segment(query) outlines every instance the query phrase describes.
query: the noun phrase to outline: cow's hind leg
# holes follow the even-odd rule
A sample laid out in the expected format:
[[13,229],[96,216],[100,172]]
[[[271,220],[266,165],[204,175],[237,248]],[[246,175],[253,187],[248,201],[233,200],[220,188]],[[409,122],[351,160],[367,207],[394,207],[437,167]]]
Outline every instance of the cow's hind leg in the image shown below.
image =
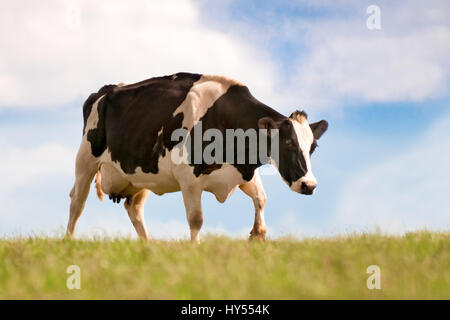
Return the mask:
[[139,237],[144,240],[149,240],[150,238],[146,226],[144,216],[144,205],[150,191],[146,189],[143,189],[126,200],[124,205],[127,211],[131,221],[133,224]]
[[72,237],[74,233],[76,225],[83,210],[89,193],[90,185],[98,169],[98,162],[94,156],[90,152],[88,145],[83,142],[77,155],[75,173],[75,183],[70,194],[71,199],[69,220],[67,226],[66,237]]
[[202,190],[198,185],[194,184],[189,186],[180,188],[181,189],[186,210],[186,214],[190,229],[191,241],[195,243],[200,243],[200,238],[199,234],[203,223],[203,216],[201,202],[201,196]]
[[252,180],[244,184],[240,185],[240,189],[250,197],[252,198],[254,204],[255,210],[255,218],[253,227],[250,233],[250,239],[255,239],[263,241],[265,240],[266,228],[264,217],[264,209],[266,202],[266,197],[260,177],[258,171],[256,171]]

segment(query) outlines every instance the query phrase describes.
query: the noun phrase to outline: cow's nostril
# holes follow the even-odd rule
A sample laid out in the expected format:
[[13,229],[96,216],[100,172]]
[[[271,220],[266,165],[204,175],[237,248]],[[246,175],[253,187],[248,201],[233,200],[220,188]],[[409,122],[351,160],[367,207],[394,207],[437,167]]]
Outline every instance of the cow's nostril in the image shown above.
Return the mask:
[[301,192],[305,194],[312,194],[316,187],[316,183],[311,182],[307,182],[303,181],[301,185]]
[[305,183],[307,182],[302,182],[301,186],[301,190],[304,191],[306,191],[308,188],[307,184]]

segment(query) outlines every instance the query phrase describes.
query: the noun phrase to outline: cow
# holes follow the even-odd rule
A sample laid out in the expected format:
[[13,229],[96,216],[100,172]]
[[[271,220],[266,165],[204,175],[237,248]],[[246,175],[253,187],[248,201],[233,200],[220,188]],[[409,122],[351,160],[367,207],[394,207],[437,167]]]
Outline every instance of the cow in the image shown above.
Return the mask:
[[[296,111],[287,117],[257,100],[245,85],[237,81],[223,76],[186,73],[178,73],[172,75],[157,77],[131,84],[106,85],[97,92],[90,95],[83,105],[84,124],[81,144],[76,157],[74,185],[70,193],[71,201],[66,236],[72,238],[77,223],[84,208],[91,184],[96,175],[96,190],[100,201],[105,193],[116,203],[125,198],[124,205],[140,239],[150,239],[144,219],[144,203],[150,191],[158,195],[181,191],[184,202],[191,240],[198,243],[200,239],[199,233],[203,223],[201,195],[204,190],[213,193],[218,201],[223,203],[238,187],[253,200],[255,211],[254,223],[249,238],[265,240],[266,228],[264,217],[266,195],[257,169],[265,163],[274,163],[271,149],[267,151],[269,160],[265,162],[259,159],[250,163],[249,139],[245,140],[245,162],[226,161],[220,162],[192,161],[194,153],[191,148],[187,161],[173,162],[175,152],[180,152],[179,144],[183,137],[173,138],[174,132],[182,128],[192,135],[198,126],[202,125],[201,134],[211,128],[222,134],[228,129],[265,131],[266,135],[258,136],[258,144],[265,141],[271,147],[276,144],[272,138],[277,137],[278,155],[276,166],[282,178],[292,191],[308,195],[312,195],[318,183],[312,173],[310,157],[317,145],[317,141],[328,128],[328,123],[324,120],[309,124],[305,111]],[[206,150],[202,141],[201,150]],[[192,146],[185,142],[184,146]]]

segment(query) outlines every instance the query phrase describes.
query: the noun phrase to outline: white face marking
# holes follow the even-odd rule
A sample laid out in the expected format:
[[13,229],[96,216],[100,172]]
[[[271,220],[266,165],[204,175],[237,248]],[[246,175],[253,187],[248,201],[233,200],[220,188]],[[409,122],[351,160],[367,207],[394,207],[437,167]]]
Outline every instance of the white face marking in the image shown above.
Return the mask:
[[313,184],[317,184],[316,178],[314,176],[311,169],[310,150],[311,146],[314,141],[314,137],[311,129],[307,120],[306,119],[301,123],[295,120],[290,119],[294,127],[297,137],[298,142],[304,157],[306,163],[307,169],[306,167],[307,172],[306,175],[296,181],[291,185],[291,189],[297,192],[300,190],[302,182],[305,182]]

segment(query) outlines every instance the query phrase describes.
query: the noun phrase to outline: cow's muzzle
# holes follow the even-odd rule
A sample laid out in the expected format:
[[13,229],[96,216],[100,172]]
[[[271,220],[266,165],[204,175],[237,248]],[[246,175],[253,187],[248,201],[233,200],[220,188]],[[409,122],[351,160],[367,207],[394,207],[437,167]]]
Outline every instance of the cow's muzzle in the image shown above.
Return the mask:
[[301,178],[293,183],[291,186],[291,190],[292,190],[301,194],[307,195],[311,195],[315,193],[314,192],[317,186],[317,183],[315,179],[307,179]]
[[301,183],[300,192],[301,194],[310,195],[312,195],[317,186],[317,184],[316,182],[308,181],[304,181]]

